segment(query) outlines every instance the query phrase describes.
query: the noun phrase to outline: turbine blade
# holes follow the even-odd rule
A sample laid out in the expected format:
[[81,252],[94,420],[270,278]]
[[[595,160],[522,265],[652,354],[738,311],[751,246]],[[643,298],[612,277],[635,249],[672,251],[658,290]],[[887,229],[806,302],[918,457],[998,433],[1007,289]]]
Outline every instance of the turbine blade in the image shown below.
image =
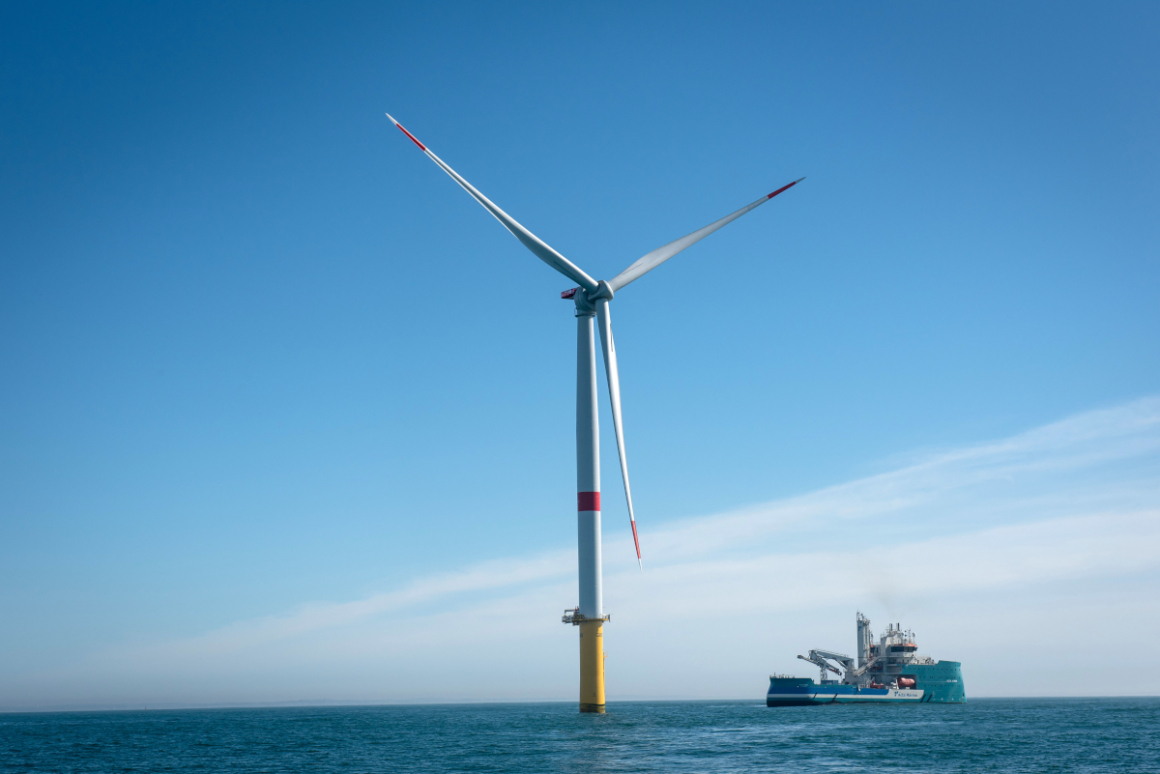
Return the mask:
[[803,177],[720,219],[700,229],[660,247],[641,257],[609,282],[610,286],[615,292],[702,239],[805,179]]
[[636,552],[639,566],[643,568],[631,494],[624,439],[617,360],[611,327],[608,298],[597,298],[596,309],[611,404],[613,421],[617,443],[620,465]]
[[547,264],[588,290],[595,290],[598,283],[578,267],[533,234],[486,197],[452,169],[389,114],[385,115],[432,160],[484,207],[522,243],[534,254]]

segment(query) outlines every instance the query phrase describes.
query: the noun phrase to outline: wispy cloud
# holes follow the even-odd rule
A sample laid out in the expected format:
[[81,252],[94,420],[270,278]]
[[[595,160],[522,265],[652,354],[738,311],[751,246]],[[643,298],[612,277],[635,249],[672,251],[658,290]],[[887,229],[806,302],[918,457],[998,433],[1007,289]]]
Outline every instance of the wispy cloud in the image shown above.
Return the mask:
[[459,595],[493,591],[561,575],[576,564],[575,551],[558,551],[524,559],[488,561],[457,571],[419,578],[398,590],[347,602],[306,604],[291,612],[236,623],[195,637],[143,648],[140,655],[159,650],[168,658],[204,657],[264,645],[324,629],[346,626],[364,619],[387,614],[402,615],[419,605]]
[[[686,519],[646,533],[646,573],[637,572],[627,533],[611,533],[606,539],[606,600],[614,615],[614,634],[629,652],[649,653],[647,661],[632,661],[638,695],[672,695],[641,677],[681,669],[695,647],[701,671],[718,670],[724,686],[726,665],[745,649],[735,640],[762,627],[754,621],[802,620],[799,611],[893,604],[892,600],[988,597],[993,610],[1063,582],[1134,577],[1151,590],[1160,564],[1160,398],[1149,398],[1121,406],[1085,413],[997,442],[929,454],[895,470],[791,498],[715,515]],[[559,677],[573,658],[550,619],[575,598],[575,552],[565,549],[535,556],[497,560],[417,579],[400,588],[353,601],[307,604],[288,612],[231,624],[193,638],[137,645],[98,655],[76,670],[141,675],[169,686],[177,673],[214,685],[246,673],[251,700],[274,700],[321,690],[312,680],[326,673],[331,698],[363,699],[543,697],[571,681]],[[672,621],[711,620],[717,632],[735,632],[733,639],[671,642]],[[367,693],[356,675],[378,674],[377,693]],[[478,668],[454,683],[445,681],[444,669]]]
[[[897,530],[952,532],[1104,509],[1140,508],[1160,503],[1160,481],[1156,460],[1160,449],[1160,398],[1148,398],[1116,408],[1090,412],[997,442],[932,454],[899,469],[795,497],[715,516],[688,519],[650,536],[650,554],[669,560],[708,555],[715,551],[767,547],[771,539],[792,531],[816,540],[818,533],[835,538],[839,533],[875,544],[896,538]],[[614,559],[626,552],[609,550]]]

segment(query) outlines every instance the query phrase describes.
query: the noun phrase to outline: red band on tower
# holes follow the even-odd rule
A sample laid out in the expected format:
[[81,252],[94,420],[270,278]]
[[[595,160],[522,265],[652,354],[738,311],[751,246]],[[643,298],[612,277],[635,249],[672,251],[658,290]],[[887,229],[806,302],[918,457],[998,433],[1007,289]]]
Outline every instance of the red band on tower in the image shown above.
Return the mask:
[[578,511],[594,511],[598,512],[601,510],[600,501],[600,491],[593,492],[578,492]]

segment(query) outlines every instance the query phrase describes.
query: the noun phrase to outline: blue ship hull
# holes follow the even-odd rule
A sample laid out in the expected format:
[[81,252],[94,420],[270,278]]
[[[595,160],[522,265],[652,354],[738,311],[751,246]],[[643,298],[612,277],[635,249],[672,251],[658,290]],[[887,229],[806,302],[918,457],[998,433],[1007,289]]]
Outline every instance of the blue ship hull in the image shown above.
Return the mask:
[[934,703],[964,703],[966,699],[962,678],[960,662],[940,661],[934,664],[913,664],[906,667],[903,676],[916,680],[914,688],[874,688],[863,686],[825,683],[819,684],[808,678],[771,677],[766,706],[800,706],[826,704],[857,704],[878,703],[901,704]]

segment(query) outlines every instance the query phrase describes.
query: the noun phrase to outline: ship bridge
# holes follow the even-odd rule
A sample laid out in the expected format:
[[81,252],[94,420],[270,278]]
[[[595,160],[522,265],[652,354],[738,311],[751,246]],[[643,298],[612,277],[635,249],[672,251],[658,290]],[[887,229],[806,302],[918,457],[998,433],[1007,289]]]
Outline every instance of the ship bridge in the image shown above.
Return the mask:
[[[931,665],[935,663],[932,659],[918,655],[913,631],[902,629],[901,623],[891,623],[875,643],[869,619],[859,612],[857,616],[858,648],[856,659],[837,652],[818,649],[811,649],[808,656],[797,657],[818,666],[821,672],[820,684],[844,684],[875,687],[909,688],[915,686],[915,676],[906,674],[909,668],[916,665]],[[833,679],[832,674],[841,679]]]

